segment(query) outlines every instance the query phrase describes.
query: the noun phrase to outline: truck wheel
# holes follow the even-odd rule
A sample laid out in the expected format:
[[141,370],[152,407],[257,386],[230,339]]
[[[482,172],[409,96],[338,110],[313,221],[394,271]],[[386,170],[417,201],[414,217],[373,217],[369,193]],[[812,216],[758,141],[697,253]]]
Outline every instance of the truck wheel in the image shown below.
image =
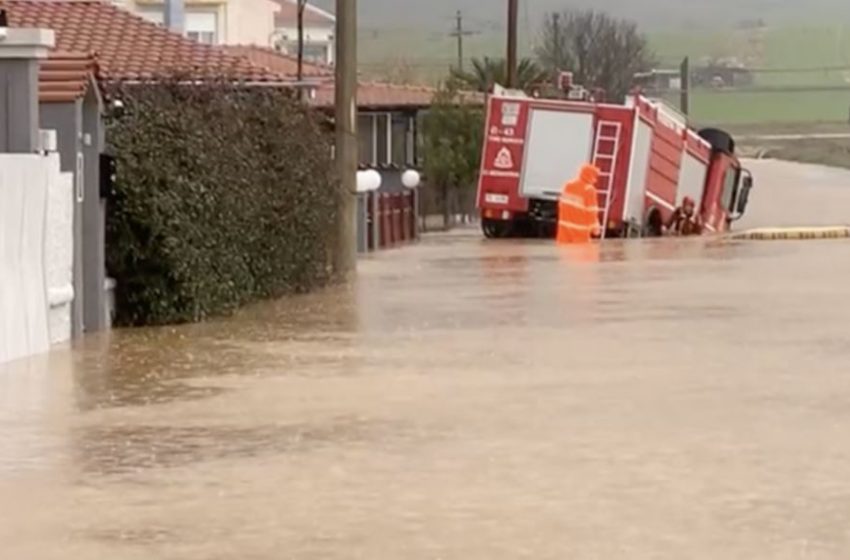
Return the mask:
[[486,238],[493,239],[506,238],[512,233],[512,223],[497,220],[487,219],[482,219],[482,230]]
[[642,235],[644,237],[659,237],[663,236],[663,219],[660,211],[656,208],[652,208],[647,212],[647,216],[644,223]]

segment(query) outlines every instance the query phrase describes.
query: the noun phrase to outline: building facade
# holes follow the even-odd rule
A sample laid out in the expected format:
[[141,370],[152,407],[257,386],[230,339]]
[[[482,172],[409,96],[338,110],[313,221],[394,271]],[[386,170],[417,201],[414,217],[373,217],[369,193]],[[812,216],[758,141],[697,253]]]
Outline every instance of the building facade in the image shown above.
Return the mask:
[[[198,42],[211,45],[246,44],[270,46],[275,38],[275,15],[279,8],[278,4],[271,0],[185,0],[184,34],[189,38]],[[164,2],[160,0],[119,0],[118,4],[152,22],[163,24],[165,7]]]
[[[334,33],[336,20],[333,14],[308,3],[305,7],[303,20],[304,24],[304,44],[303,53],[306,60],[319,64],[330,65],[334,64],[334,54],[335,46]],[[295,57],[298,51],[298,28],[297,5],[296,0],[278,0],[278,10],[275,16],[275,30],[273,46],[280,51]]]

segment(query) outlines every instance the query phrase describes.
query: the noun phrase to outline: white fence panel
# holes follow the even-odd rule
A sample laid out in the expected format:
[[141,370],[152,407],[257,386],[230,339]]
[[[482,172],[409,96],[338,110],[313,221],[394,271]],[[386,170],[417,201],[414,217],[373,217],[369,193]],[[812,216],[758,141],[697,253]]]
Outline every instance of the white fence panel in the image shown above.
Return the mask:
[[[59,178],[58,155],[0,154],[0,244],[0,364],[47,351],[50,345],[47,262],[52,262],[52,256],[47,251],[48,221],[48,190],[51,182]],[[69,221],[61,225],[63,231],[51,231],[50,235],[61,235],[70,240],[74,239]],[[70,203],[70,187],[66,192]]]
[[74,185],[72,173],[60,173],[60,159],[58,154],[49,154],[48,159],[48,186],[46,260],[47,289],[49,308],[49,332],[52,345],[69,340],[72,335],[72,306],[75,295],[73,283],[73,265],[74,257],[73,234],[74,204]]

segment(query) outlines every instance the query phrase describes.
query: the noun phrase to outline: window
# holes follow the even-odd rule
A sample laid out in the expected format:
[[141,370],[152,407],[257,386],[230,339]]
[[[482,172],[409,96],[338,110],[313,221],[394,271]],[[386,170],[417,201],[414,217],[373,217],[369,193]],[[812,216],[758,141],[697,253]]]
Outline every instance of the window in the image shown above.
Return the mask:
[[401,114],[396,114],[392,116],[391,145],[392,143],[391,163],[397,166],[402,167],[410,163],[411,158],[409,157],[408,140],[409,118]]
[[721,202],[724,209],[731,210],[737,188],[740,171],[737,169],[730,166],[727,170],[725,176]]
[[376,149],[375,158],[377,165],[384,165],[390,162],[390,135],[391,131],[389,114],[379,114],[375,116],[375,134],[376,138],[375,145]]
[[186,36],[190,39],[199,43],[204,44],[211,45],[215,44],[216,40],[216,36],[214,32],[194,31],[187,31]]
[[326,63],[328,59],[328,46],[323,44],[304,44],[303,54],[305,59],[321,63]]
[[188,38],[203,44],[215,44],[219,41],[217,31],[218,27],[217,14],[214,12],[186,12],[185,17],[185,31]]
[[[303,50],[304,60],[322,64],[329,64],[329,44],[307,43],[305,42]],[[297,39],[290,39],[284,37],[279,42],[279,48],[291,56],[297,56],[298,52],[298,44]]]
[[[186,37],[194,41],[205,44],[218,44],[218,16],[216,12],[202,11],[203,12],[185,11],[184,27]],[[147,9],[140,10],[139,14],[147,20],[160,25],[165,25],[164,9]]]
[[373,115],[363,115],[359,115],[357,124],[358,130],[359,156],[359,160],[361,164],[371,165],[375,165],[374,130],[374,120]]

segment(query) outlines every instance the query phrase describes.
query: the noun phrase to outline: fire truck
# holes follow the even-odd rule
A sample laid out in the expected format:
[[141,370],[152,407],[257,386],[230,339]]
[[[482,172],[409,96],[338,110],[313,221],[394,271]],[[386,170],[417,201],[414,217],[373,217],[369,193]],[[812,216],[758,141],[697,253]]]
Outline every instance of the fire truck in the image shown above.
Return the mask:
[[604,103],[580,88],[571,90],[568,98],[543,98],[496,86],[488,98],[477,201],[485,236],[494,238],[528,234],[552,236],[556,230],[558,197],[564,184],[575,177],[582,164],[591,162],[601,170],[597,187],[603,237],[652,237],[664,235],[664,225],[687,196],[694,200],[708,232],[723,233],[744,214],[753,183],[752,176],[741,164],[735,154],[735,142],[729,134],[717,129],[693,130],[683,115],[663,102],[634,93],[621,105]]

